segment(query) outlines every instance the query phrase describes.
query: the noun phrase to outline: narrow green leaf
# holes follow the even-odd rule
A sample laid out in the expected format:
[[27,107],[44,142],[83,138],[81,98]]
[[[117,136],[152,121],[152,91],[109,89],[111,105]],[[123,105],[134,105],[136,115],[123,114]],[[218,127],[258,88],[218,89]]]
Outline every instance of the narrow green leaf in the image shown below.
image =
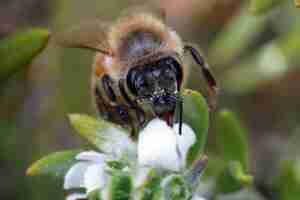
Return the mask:
[[[300,26],[296,25],[294,28],[276,39],[264,45],[251,56],[243,60],[233,68],[227,71],[222,77],[221,84],[225,90],[241,94],[242,93],[248,93],[253,91],[260,86],[273,80],[277,80],[283,77],[292,70],[298,66],[296,63],[300,61],[299,60],[300,42],[299,36],[300,32]],[[245,74],[252,78],[244,78]]]
[[248,165],[249,160],[249,156],[246,131],[237,118],[232,112],[226,110],[222,110],[224,111],[219,112],[217,117],[216,124],[216,140],[217,146],[221,153],[222,153],[222,157],[227,163],[231,161],[239,161],[242,165],[245,170],[248,170],[249,164]]
[[26,174],[28,176],[48,175],[51,176],[59,178],[64,177],[64,176],[69,168],[76,162],[75,156],[82,151],[80,150],[70,150],[68,151],[56,152],[49,155],[39,160],[34,163],[27,169]]
[[188,164],[190,164],[196,159],[199,157],[199,154],[203,154],[205,146],[207,141],[207,137],[209,125],[209,110],[206,101],[203,96],[199,93],[195,91],[189,90],[184,90],[183,95],[183,121],[192,127],[196,134],[197,139],[196,143],[192,146],[189,152],[187,159]]
[[276,6],[277,6],[284,2],[284,0],[251,0],[250,3],[250,11],[255,14],[263,14],[270,10]]
[[124,170],[122,171],[115,170],[112,175],[111,181],[109,187],[110,187],[109,190],[110,198],[108,199],[115,200],[129,200],[131,199],[132,191],[133,188],[131,176],[126,172]]
[[285,34],[281,36],[276,40],[273,42],[277,44],[282,52],[282,53],[286,58],[287,62],[292,65],[295,62],[299,62],[300,40],[299,36],[300,32],[300,24],[295,24],[295,26],[289,31]]
[[235,162],[230,162],[226,168],[218,175],[216,182],[216,190],[215,194],[226,194],[239,191],[240,190],[244,187],[250,186],[251,185],[253,181],[253,177],[245,173],[242,166],[240,162],[233,161]]
[[[222,82],[223,88],[231,92],[240,93],[238,94],[247,93],[253,91],[258,87],[263,84],[271,80],[275,80],[281,77],[287,73],[289,69],[288,60],[283,53],[279,45],[275,42],[271,42],[266,44],[261,48],[253,55],[248,58],[237,65],[237,67],[229,70],[224,74]],[[245,74],[250,78],[245,78]]]
[[214,155],[209,155],[209,160],[205,170],[204,171],[203,176],[201,176],[201,180],[211,179],[211,178],[216,176],[217,175],[221,173],[226,165],[226,164],[223,159],[220,158]]
[[33,29],[28,31],[14,34],[0,41],[0,81],[7,79],[11,75],[20,69],[21,69],[30,63],[34,57],[44,49],[49,39],[50,34],[47,30],[41,29]]
[[280,174],[276,181],[275,182],[274,186],[277,192],[278,190],[280,198],[280,199],[293,200],[298,200],[300,195],[300,165],[299,161],[294,161],[288,160],[282,162],[280,170]]
[[70,121],[72,125],[79,134],[102,151],[106,153],[110,153],[115,152],[120,153],[134,147],[133,143],[128,136],[126,131],[120,127],[115,124],[109,122],[102,119],[97,119],[86,115],[74,114],[69,115]]
[[265,30],[266,26],[267,20],[265,16],[255,16],[251,15],[248,11],[248,5],[244,5],[239,12],[239,14],[234,17],[230,22],[218,35],[216,39],[212,44],[209,50],[209,59],[212,63],[211,64],[212,66],[216,65],[219,67],[224,67],[229,65],[233,63],[235,59],[242,55],[258,36]]

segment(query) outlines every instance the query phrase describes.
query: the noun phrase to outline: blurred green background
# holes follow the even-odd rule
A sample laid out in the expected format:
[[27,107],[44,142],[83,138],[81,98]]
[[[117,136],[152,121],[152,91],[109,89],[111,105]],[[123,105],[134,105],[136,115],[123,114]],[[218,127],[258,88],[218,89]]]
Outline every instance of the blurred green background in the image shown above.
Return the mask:
[[[217,109],[228,108],[237,113],[248,131],[251,161],[250,173],[254,174],[256,187],[268,198],[270,181],[277,175],[280,161],[287,158],[296,160],[299,152],[300,132],[299,124],[300,118],[300,57],[300,9],[295,7],[293,0],[255,0],[251,1],[233,0],[162,0],[154,2],[166,9],[168,24],[178,31],[185,41],[189,41],[199,44],[213,70],[220,85],[220,92]],[[51,152],[86,145],[72,130],[67,120],[67,113],[83,113],[94,114],[91,104],[89,92],[89,80],[93,53],[85,50],[65,49],[55,46],[51,38],[45,50],[35,58],[33,62],[7,78],[0,85],[0,199],[63,199],[62,181],[58,181],[24,177],[26,168],[34,161]],[[87,1],[77,0],[0,0],[0,39],[5,39],[14,32],[39,27],[47,29],[53,33],[96,17],[115,18],[121,10],[131,5],[142,4],[147,1],[130,0],[91,0]],[[206,93],[206,87],[198,68],[191,66],[192,75],[188,81],[188,87]],[[208,154],[218,154],[215,144],[214,123],[215,117],[213,112],[211,118],[212,124],[209,135]]]

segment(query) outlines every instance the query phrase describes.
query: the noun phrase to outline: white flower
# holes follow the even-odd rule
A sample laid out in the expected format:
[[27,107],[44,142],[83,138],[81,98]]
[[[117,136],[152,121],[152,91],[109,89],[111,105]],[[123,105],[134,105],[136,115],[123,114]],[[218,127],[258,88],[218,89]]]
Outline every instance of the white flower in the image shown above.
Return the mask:
[[66,199],[67,200],[71,200],[86,199],[87,197],[87,195],[86,194],[78,193],[75,193],[68,195]]
[[206,200],[206,199],[198,195],[194,195],[191,200]]
[[105,137],[101,140],[105,140],[110,142],[104,142],[103,141],[101,150],[106,154],[110,155],[117,160],[121,158],[126,154],[128,155],[126,156],[137,156],[134,154],[136,151],[136,146],[134,142],[130,138],[128,133],[124,132],[120,129],[113,127],[106,129]]
[[75,193],[68,196],[67,199],[68,200],[78,199],[78,197],[86,197],[88,193],[97,189],[100,189],[104,187],[107,181],[107,175],[105,172],[105,162],[108,158],[106,155],[98,153],[94,151],[88,151],[77,154],[76,158],[79,162],[73,165],[68,171],[65,176],[64,181],[64,189],[69,190],[67,189],[86,188],[86,194],[82,193]]
[[182,135],[178,135],[178,123],[173,128],[168,126],[166,122],[157,118],[149,122],[147,126],[140,132],[138,142],[138,161],[140,165],[145,166],[152,167],[161,168],[174,171],[178,171],[185,166],[185,162],[187,154],[189,149],[196,141],[196,137],[194,132],[187,124],[182,124]]

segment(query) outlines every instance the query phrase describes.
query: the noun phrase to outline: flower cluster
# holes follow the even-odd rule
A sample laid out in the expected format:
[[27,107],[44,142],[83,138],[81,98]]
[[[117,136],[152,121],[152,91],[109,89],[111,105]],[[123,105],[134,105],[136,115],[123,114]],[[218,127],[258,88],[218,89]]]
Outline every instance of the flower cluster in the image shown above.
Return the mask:
[[[178,200],[232,199],[233,195],[245,197],[242,189],[251,185],[253,178],[244,171],[248,169],[248,151],[244,131],[233,114],[227,111],[220,112],[217,119],[217,142],[222,149],[223,156],[217,159],[210,154],[210,168],[203,174],[207,164],[207,156],[203,155],[207,137],[209,122],[209,110],[206,102],[202,95],[194,91],[187,90],[183,91],[183,121],[181,134],[179,134],[179,125],[175,123],[172,128],[164,121],[158,118],[151,120],[139,133],[137,138],[131,138],[126,130],[117,125],[102,119],[97,119],[86,115],[76,114],[69,115],[71,124],[78,134],[89,141],[98,150],[72,150],[53,153],[34,163],[27,171],[27,175],[33,176],[40,175],[48,175],[64,179],[64,189],[68,192],[67,200],[79,200],[83,199],[94,200]],[[233,144],[237,150],[232,151]]]
[[[138,188],[143,184],[144,184],[151,170],[149,169],[157,169],[163,171],[178,172],[186,167],[186,158],[189,148],[195,143],[196,137],[194,132],[188,125],[184,124],[182,126],[182,134],[178,135],[178,124],[175,124],[173,128],[167,125],[166,122],[157,118],[150,121],[146,127],[140,132],[137,144],[137,159],[133,162],[123,165],[121,170],[130,172],[133,178],[133,185],[134,189]],[[99,190],[107,191],[106,187],[108,186],[110,181],[112,168],[109,163],[118,162],[124,155],[122,149],[124,150],[124,143],[128,144],[133,142],[128,142],[129,138],[125,136],[117,146],[113,147],[114,153],[108,154],[100,153],[93,151],[87,151],[79,153],[76,157],[77,162],[69,169],[65,176],[64,183],[64,189],[68,190],[73,189],[84,188],[86,193],[73,193],[68,196],[66,200],[74,200],[88,197],[91,192]],[[105,192],[101,193],[103,199],[108,199]]]

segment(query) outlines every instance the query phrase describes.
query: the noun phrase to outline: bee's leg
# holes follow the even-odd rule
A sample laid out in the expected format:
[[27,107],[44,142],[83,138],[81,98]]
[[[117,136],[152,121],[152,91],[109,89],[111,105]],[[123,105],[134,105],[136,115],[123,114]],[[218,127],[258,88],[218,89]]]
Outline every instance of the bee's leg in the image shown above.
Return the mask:
[[95,91],[95,101],[97,110],[100,116],[102,117],[106,120],[111,120],[112,118],[111,114],[108,110],[103,97],[98,87],[96,87],[94,93]]
[[102,76],[101,80],[102,82],[102,86],[106,95],[109,99],[111,102],[116,103],[117,99],[115,92],[112,85],[114,84],[113,81],[109,75],[106,74]]
[[191,46],[193,45],[187,44],[184,46],[184,50],[189,52],[195,61],[201,68],[203,74],[207,82],[209,87],[208,94],[208,102],[210,109],[214,109],[216,105],[216,99],[218,91],[218,87],[215,79],[209,68],[208,64],[206,63],[204,59],[199,52],[196,47]]
[[103,89],[101,90],[103,94],[104,95],[99,94],[105,101],[106,99],[105,104],[104,108],[105,108],[108,114],[108,119],[123,126],[127,127],[131,120],[129,114],[128,108],[121,102],[118,102],[118,97],[117,99],[118,92],[115,84],[108,74],[106,74],[102,76],[100,83],[102,85],[98,86]]
[[135,101],[131,100],[125,88],[124,83],[125,85],[125,80],[123,79],[122,78],[119,82],[119,86],[120,94],[132,112],[130,113],[132,116],[131,129],[132,127],[132,136],[135,136],[139,130],[144,124],[146,120],[145,116],[145,112],[140,108],[139,107]]
[[126,124],[130,123],[130,117],[128,111],[125,109],[126,108],[120,105],[119,105],[115,107],[116,111],[118,114],[121,120],[124,124]]

